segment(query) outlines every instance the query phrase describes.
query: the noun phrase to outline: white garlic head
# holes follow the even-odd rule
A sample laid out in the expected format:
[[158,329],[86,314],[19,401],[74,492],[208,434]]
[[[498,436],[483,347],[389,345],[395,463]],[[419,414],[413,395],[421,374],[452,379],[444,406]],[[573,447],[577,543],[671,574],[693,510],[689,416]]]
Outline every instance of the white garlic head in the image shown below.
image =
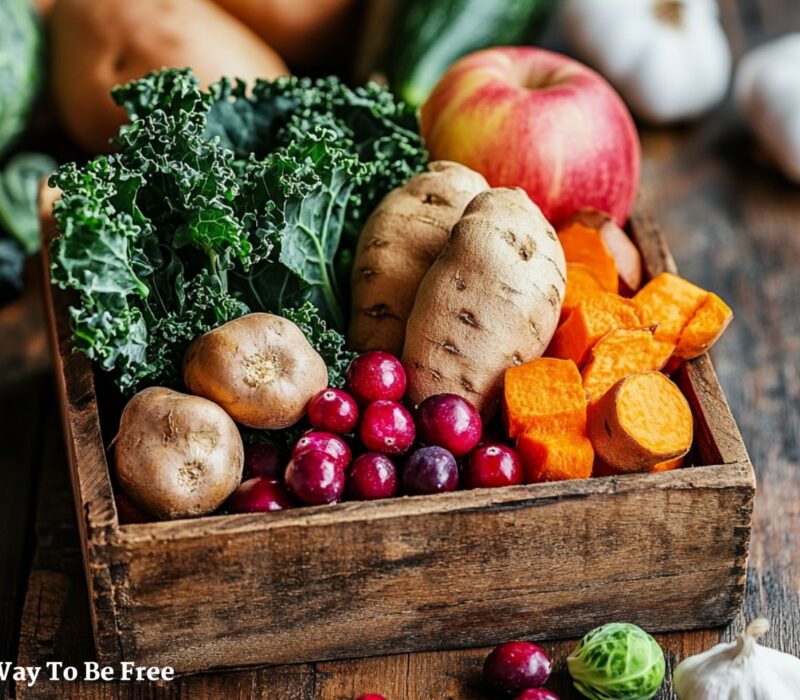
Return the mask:
[[768,631],[770,625],[766,619],[760,618],[751,622],[735,642],[718,644],[705,652],[687,659],[679,664],[673,675],[674,690],[680,700],[800,700],[800,659],[791,655],[759,645],[756,640]]

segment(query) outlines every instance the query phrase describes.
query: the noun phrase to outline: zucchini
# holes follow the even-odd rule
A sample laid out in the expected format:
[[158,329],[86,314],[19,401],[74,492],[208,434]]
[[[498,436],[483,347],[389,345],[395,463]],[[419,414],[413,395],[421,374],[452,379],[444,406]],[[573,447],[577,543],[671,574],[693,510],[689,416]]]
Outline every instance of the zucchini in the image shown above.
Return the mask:
[[387,72],[392,89],[404,101],[418,107],[423,103],[447,68],[457,59],[473,51],[494,46],[513,45],[525,42],[540,21],[547,15],[553,4],[552,0],[407,0],[403,4],[397,27],[391,40],[387,64]]

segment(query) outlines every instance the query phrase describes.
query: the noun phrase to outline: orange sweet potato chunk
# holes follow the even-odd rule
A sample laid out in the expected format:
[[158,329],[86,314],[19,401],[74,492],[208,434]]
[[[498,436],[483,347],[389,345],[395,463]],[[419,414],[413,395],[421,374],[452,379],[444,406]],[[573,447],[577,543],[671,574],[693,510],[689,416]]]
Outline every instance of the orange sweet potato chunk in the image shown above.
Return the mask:
[[567,263],[578,263],[588,268],[604,290],[617,293],[619,288],[618,273],[615,259],[606,245],[599,231],[579,223],[573,223],[559,232],[559,237]]
[[640,328],[638,329],[615,329],[603,336],[591,349],[588,360],[582,372],[583,384],[590,404],[600,398],[618,381],[628,375],[638,372],[662,369],[674,346],[664,345],[655,342],[652,328]]
[[708,293],[690,282],[670,273],[661,273],[648,282],[634,297],[641,311],[645,325],[655,325],[655,339],[677,346],[681,333],[703,303]]
[[676,357],[686,360],[690,360],[703,354],[716,342],[733,319],[733,313],[729,306],[718,296],[713,293],[708,293],[705,299],[681,332],[675,353]]
[[577,263],[566,263],[566,287],[561,312],[562,323],[578,305],[582,301],[604,292],[603,288],[587,266]]
[[604,292],[580,302],[575,309],[557,330],[546,354],[552,357],[573,360],[580,368],[584,363],[591,348],[605,333],[618,328],[634,329],[642,327],[643,322],[637,303],[610,292]]
[[585,430],[586,418],[586,398],[580,374],[575,364],[566,360],[547,358],[540,358],[506,369],[504,381],[504,409],[509,437],[514,438],[526,432],[532,432],[541,435],[572,431],[580,434]]
[[594,451],[588,439],[581,435],[565,435],[551,436],[544,439],[532,434],[524,434],[517,442],[517,451],[525,473],[527,483],[587,478],[591,476],[594,459]]

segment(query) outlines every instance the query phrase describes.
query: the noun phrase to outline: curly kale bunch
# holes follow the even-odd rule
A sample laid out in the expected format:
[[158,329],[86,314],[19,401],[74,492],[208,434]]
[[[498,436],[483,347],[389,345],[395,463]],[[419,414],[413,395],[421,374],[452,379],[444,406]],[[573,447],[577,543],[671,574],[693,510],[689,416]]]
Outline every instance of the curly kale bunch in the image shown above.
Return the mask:
[[78,291],[79,302],[72,310],[75,346],[115,376],[119,386],[126,394],[148,384],[177,385],[181,358],[187,344],[200,334],[250,311],[282,312],[300,325],[329,364],[332,381],[338,381],[349,356],[343,351],[348,265],[359,232],[369,212],[386,193],[423,168],[426,158],[413,112],[377,85],[352,89],[334,78],[316,81],[285,77],[272,82],[257,81],[250,92],[243,83],[224,80],[204,92],[189,70],[168,69],[114,90],[114,99],[125,108],[132,122],[121,130],[114,155],[100,157],[81,167],[73,164],[62,167],[50,181],[64,192],[54,211],[61,235],[52,243],[52,277],[55,284]]

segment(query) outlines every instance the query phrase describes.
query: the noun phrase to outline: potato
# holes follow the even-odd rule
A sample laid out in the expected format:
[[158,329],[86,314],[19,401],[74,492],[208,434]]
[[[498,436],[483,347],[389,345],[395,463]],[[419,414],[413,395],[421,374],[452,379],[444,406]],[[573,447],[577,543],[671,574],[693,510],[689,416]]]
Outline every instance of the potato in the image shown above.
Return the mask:
[[328,385],[328,375],[325,361],[310,345],[300,328],[286,318],[266,313],[252,313],[229,322],[199,337],[188,347],[184,360],[184,381],[190,392],[208,398],[223,407],[232,418],[246,426],[261,429],[282,429],[295,424],[303,417],[308,401]]
[[504,370],[541,356],[556,329],[565,288],[565,263],[563,253],[554,230],[522,189],[495,188],[476,196],[453,229],[449,242],[422,281],[408,322],[402,360],[409,377],[409,397],[415,404],[434,394],[457,393],[470,400],[487,420],[495,413],[500,398]]
[[337,47],[341,49],[348,34],[347,29],[354,23],[353,10],[356,5],[355,0],[215,0],[215,2],[249,27],[265,41],[272,46],[287,60],[294,64],[307,66]]
[[241,437],[235,424],[222,408],[208,400],[160,387],[151,387],[135,395],[127,404],[122,414],[119,432],[114,442],[115,472],[119,486],[137,508],[159,519],[172,519],[196,516],[211,513],[220,507],[240,483],[243,470],[244,452]]
[[404,185],[387,194],[368,219],[359,238],[352,275],[352,306],[348,340],[349,347],[359,351],[382,350],[399,356],[402,352],[407,319],[411,312],[420,282],[447,242],[452,228],[472,198],[489,187],[483,176],[462,165],[446,161],[429,163],[427,171],[414,176]]
[[166,67],[191,67],[203,85],[213,82],[224,76],[239,77],[251,82],[257,77],[268,79],[287,74],[288,70],[280,57],[247,28],[209,0],[58,0],[51,13],[51,75],[54,100],[64,126],[75,141],[91,153],[110,151],[109,141],[126,120],[124,111],[114,103],[109,93],[112,87],[142,76],[151,70]]

